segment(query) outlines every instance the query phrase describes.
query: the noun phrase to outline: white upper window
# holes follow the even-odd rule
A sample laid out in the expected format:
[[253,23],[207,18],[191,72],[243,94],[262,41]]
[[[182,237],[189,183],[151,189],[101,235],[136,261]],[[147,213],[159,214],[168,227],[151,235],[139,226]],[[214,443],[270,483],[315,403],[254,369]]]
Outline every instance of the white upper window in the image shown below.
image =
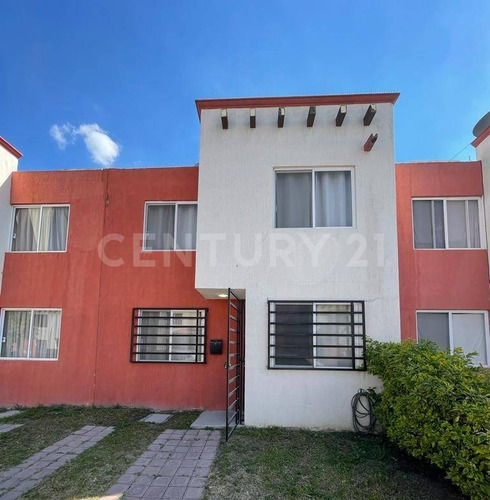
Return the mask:
[[10,250],[14,252],[66,252],[69,220],[69,206],[65,205],[45,205],[33,206],[15,206],[14,209]]
[[448,249],[483,248],[482,225],[481,217],[480,198],[470,198],[466,199],[456,198],[449,198],[441,199],[413,199],[413,214],[414,248],[419,249]]
[[297,171],[276,171],[276,228],[338,227],[353,227],[353,170],[329,169],[313,169]]
[[473,359],[473,363],[487,366],[489,363],[489,343],[488,322],[487,313],[484,311],[421,311],[417,313],[417,333],[418,339],[425,339],[432,340],[443,349],[448,349],[452,351],[457,347],[462,348],[465,355],[475,351],[477,354]]
[[3,309],[2,314],[2,323],[0,349],[0,358],[23,359],[54,360],[58,358],[61,323],[61,310],[43,309]]
[[196,247],[197,203],[189,202],[167,203],[169,202],[147,202],[145,208],[145,220],[143,250],[194,250]]

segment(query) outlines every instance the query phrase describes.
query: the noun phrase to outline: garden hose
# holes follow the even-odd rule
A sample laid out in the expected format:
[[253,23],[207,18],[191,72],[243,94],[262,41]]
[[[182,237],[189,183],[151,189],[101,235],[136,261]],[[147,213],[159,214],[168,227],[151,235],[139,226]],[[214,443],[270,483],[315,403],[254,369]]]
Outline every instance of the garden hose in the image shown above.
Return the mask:
[[351,403],[353,415],[353,425],[355,430],[360,433],[369,433],[374,432],[376,421],[373,402],[367,390],[359,389],[357,393],[353,397]]

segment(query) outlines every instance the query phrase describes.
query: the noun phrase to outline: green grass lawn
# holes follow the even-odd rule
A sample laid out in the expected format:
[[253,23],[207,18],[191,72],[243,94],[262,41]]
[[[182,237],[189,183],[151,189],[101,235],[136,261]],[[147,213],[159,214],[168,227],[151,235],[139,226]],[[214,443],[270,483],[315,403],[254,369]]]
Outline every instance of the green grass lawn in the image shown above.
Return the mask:
[[[282,429],[242,429],[237,430],[228,444],[222,444],[206,488],[206,500],[314,499],[337,500],[460,500],[464,498],[433,469],[400,453],[377,436],[359,436],[353,433],[316,432]],[[151,410],[120,408],[70,407],[39,407],[25,410],[17,416],[1,420],[5,423],[24,423],[22,427],[0,435],[0,470],[15,466],[33,454],[52,444],[85,425],[115,426],[114,432],[43,480],[21,498],[27,500],[95,500],[104,494],[160,433],[167,428],[187,429],[199,412],[177,412],[165,424],[149,424],[138,422]]]
[[283,429],[243,429],[236,430],[227,446],[222,446],[208,481],[205,496],[206,500],[287,499],[363,500],[461,500],[465,498],[435,470],[398,452],[377,436],[362,436],[352,433],[314,432]]
[[23,423],[22,427],[0,435],[0,470],[15,466],[31,455],[52,444],[85,425],[110,425],[115,427],[114,432],[43,480],[21,498],[33,500],[86,500],[99,498],[138,457],[158,435],[167,428],[178,429],[187,429],[200,412],[176,412],[165,424],[150,424],[137,422],[151,411],[142,409],[78,407],[39,407],[23,411],[21,415],[2,420],[2,422]]

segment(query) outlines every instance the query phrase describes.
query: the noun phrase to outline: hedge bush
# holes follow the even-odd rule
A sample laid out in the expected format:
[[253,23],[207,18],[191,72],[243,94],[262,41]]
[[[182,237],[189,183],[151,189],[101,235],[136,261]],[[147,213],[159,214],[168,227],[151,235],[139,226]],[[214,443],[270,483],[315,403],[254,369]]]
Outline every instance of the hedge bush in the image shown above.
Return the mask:
[[384,389],[375,399],[376,414],[389,439],[414,457],[423,458],[444,470],[448,478],[472,499],[490,499],[490,371],[470,365],[471,358],[458,350],[453,354],[441,350],[432,342],[417,343],[410,341],[399,343],[385,343],[369,340],[366,352],[368,371],[378,376],[383,381]]

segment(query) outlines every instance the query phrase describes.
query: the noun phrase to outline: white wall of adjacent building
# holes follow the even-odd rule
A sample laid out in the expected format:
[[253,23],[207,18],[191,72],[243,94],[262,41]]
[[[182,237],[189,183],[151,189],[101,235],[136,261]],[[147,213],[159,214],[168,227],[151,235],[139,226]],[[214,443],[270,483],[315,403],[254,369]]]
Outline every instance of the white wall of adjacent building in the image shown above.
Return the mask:
[[18,160],[15,156],[0,145],[0,268],[1,272],[0,277],[0,294],[1,290],[5,256],[5,252],[8,251],[10,240],[10,231],[12,212],[10,201],[11,181],[11,176],[12,172],[16,171],[18,166]]
[[[358,389],[379,385],[379,381],[362,371],[268,370],[268,300],[366,300],[366,334],[378,340],[400,340],[400,326],[392,104],[378,104],[376,115],[370,127],[362,124],[368,104],[350,105],[342,127],[334,126],[338,106],[317,106],[314,127],[306,128],[307,107],[287,107],[284,128],[277,128],[277,108],[257,108],[257,128],[249,129],[249,109],[228,109],[229,130],[222,130],[220,109],[202,110],[196,274],[196,286],[205,296],[213,298],[228,287],[241,290],[246,299],[245,424],[258,426],[277,425],[319,428],[347,429],[351,427],[350,399]],[[303,169],[313,167],[354,168],[355,228],[275,229],[275,168]],[[371,152],[364,152],[363,146],[370,133],[379,133],[379,138]],[[289,246],[292,251],[282,258],[278,250]],[[315,264],[309,247],[319,248]]]
[[[490,136],[487,136],[476,148],[476,154],[477,160],[481,161],[482,165],[482,173],[484,188],[484,199],[485,221],[487,240],[487,248],[490,248],[490,196],[486,195],[486,193],[490,193]],[[490,263],[490,252],[489,254],[489,265]]]

